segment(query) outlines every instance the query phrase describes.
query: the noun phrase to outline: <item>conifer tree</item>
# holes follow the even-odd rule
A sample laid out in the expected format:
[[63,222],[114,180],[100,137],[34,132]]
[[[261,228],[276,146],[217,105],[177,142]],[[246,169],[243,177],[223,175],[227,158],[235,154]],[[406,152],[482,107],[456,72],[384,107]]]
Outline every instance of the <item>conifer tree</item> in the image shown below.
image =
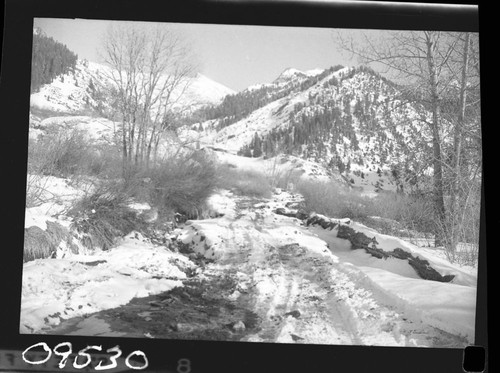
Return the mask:
[[41,31],[39,30],[33,34],[31,83],[31,93],[36,92],[40,89],[42,85],[51,83],[56,77],[69,72],[75,68],[77,60],[77,55],[68,49],[66,46],[50,37],[48,37]]

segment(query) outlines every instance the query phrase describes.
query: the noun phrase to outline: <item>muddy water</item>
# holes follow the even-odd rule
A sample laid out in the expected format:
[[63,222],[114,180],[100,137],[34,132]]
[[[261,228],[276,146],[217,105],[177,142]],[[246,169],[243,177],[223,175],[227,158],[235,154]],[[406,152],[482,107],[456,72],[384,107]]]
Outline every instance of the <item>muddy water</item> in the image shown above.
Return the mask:
[[208,278],[201,280],[189,280],[184,283],[184,287],[174,289],[168,292],[143,298],[136,298],[124,306],[99,312],[80,318],[76,318],[62,322],[58,327],[51,330],[49,334],[108,336],[172,339],[220,340],[231,341],[240,340],[248,334],[254,333],[259,330],[260,321],[258,316],[250,310],[240,307],[233,302],[226,299],[228,295],[234,291],[236,283],[228,274],[218,277]]

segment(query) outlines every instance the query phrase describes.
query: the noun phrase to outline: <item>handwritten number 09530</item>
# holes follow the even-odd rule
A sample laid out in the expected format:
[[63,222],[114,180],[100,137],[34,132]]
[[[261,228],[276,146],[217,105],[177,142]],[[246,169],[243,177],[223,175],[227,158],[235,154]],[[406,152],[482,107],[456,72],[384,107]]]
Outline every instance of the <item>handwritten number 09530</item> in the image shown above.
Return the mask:
[[[45,342],[40,342],[29,347],[22,353],[22,357],[25,362],[33,365],[44,364],[52,357],[52,351]],[[125,360],[125,364],[129,369],[142,370],[147,368],[149,364],[146,356],[141,350],[136,350],[129,354]],[[87,351],[91,350],[102,351],[102,346],[87,346],[87,347],[79,351],[74,359],[73,366],[76,369],[82,369],[88,366],[92,360],[91,355]],[[73,353],[71,342],[63,342],[53,347],[54,354],[62,357],[58,365],[60,369],[64,368],[68,359]],[[113,353],[113,355],[109,357],[110,363],[106,365],[102,365],[103,361],[99,361],[99,364],[93,369],[98,370],[105,370],[117,367],[117,359],[123,354],[119,346],[115,346],[106,350],[107,353]],[[47,352],[47,356],[43,360],[35,361],[28,360],[25,355],[29,351],[36,347],[42,347],[45,352]],[[143,357],[144,363],[142,366],[135,366],[130,364],[130,360],[134,355]],[[79,357],[87,359],[82,363],[78,363],[78,359]],[[61,351],[61,347],[66,350]]]

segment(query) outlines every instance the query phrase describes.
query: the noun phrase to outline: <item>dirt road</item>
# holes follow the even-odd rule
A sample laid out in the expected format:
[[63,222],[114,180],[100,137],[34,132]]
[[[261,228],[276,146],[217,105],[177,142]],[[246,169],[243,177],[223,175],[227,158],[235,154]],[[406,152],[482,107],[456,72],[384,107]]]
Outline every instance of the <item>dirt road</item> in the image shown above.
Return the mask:
[[178,240],[183,242],[184,246],[203,256],[198,262],[199,268],[184,282],[184,286],[165,293],[143,298],[136,298],[124,306],[99,312],[83,318],[67,320],[49,332],[57,334],[98,335],[159,338],[321,344],[453,347],[465,344],[461,338],[427,325],[423,321],[405,314],[356,267],[339,259],[335,254],[336,247],[330,247],[299,219],[275,214],[276,208],[300,203],[300,196],[282,192],[268,199],[232,196],[232,203],[223,217],[190,222],[178,232]]

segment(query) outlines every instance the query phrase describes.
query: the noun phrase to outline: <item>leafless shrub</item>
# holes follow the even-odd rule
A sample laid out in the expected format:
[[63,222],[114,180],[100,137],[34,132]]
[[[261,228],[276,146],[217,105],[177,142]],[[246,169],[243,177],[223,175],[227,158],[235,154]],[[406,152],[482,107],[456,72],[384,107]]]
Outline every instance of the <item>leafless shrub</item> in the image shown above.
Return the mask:
[[106,250],[112,247],[115,242],[116,238],[124,236],[136,229],[140,230],[143,223],[141,219],[137,217],[136,212],[129,207],[131,200],[130,196],[123,190],[121,184],[110,183],[99,185],[95,191],[77,201],[67,213],[73,220],[71,228],[81,236],[81,241],[84,246],[90,249],[100,248]]
[[200,152],[196,151],[177,155],[164,160],[148,170],[138,174],[139,180],[147,180],[147,182],[142,184],[147,191],[149,202],[164,214],[171,212],[177,212],[185,215],[191,218],[196,218],[200,216],[205,208],[207,199],[213,192],[216,186],[217,182],[216,168],[212,160]]
[[238,169],[225,164],[223,164],[218,169],[218,186],[219,188],[231,190],[237,194],[255,197],[270,197],[272,194],[273,187],[268,177],[263,173],[255,171]]
[[301,181],[298,185],[298,190],[304,197],[307,210],[312,211],[332,217],[341,218],[348,218],[360,220],[367,217],[369,213],[368,207],[371,202],[368,197],[364,197],[357,191],[351,191],[347,190],[333,182]]

